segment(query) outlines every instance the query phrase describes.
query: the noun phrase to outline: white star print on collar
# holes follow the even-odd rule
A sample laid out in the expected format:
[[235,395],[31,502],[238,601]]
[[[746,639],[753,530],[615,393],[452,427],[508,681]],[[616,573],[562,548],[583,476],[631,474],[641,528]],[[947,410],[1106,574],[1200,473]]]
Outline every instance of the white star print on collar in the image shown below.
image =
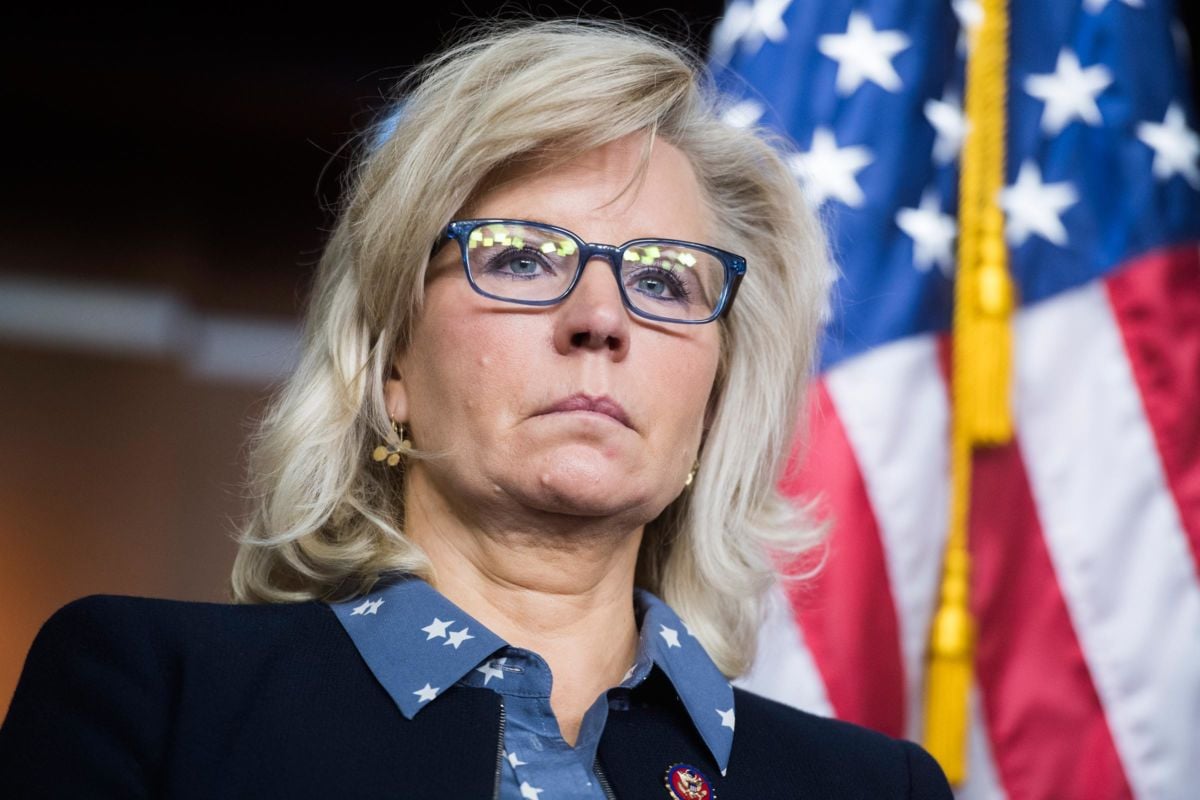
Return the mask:
[[493,677],[503,680],[504,676],[501,666],[508,660],[502,656],[502,658],[490,660],[482,666],[476,668],[475,670],[485,675],[484,682],[485,687]]
[[540,800],[539,796],[543,789],[533,787],[527,782],[522,782],[520,788],[522,798],[527,798],[530,800]]
[[447,621],[443,621],[435,617],[433,622],[421,629],[429,635],[425,639],[430,640],[436,638],[447,638],[447,627],[455,622],[453,620]]
[[362,604],[354,608],[351,614],[356,615],[377,614],[379,609],[385,601],[381,598],[373,601],[369,599],[365,600]]
[[[414,576],[401,576],[366,597],[330,605],[375,676],[408,720],[471,672],[482,673],[485,687],[493,678],[503,682],[506,657],[496,655],[509,645],[425,582]],[[651,592],[636,588],[633,599],[640,626],[637,661],[655,664],[667,677],[722,773],[726,770],[732,745],[734,705],[733,688],[713,663],[686,623],[668,606]],[[520,762],[515,752],[507,756],[515,768]],[[530,786],[528,790],[535,796],[542,789]],[[356,611],[368,605],[377,611]]]
[[506,642],[488,630],[431,587],[428,583],[414,576],[402,576],[370,594],[369,600],[384,606],[376,613],[359,613],[360,599],[330,605],[371,670],[405,716],[410,719],[439,694],[505,646]]

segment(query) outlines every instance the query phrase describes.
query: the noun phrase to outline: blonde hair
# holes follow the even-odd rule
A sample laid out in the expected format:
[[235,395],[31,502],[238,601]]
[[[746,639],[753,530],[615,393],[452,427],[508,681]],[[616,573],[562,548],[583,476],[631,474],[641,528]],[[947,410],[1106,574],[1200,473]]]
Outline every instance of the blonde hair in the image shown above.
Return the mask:
[[382,468],[369,455],[379,440],[394,439],[382,394],[395,352],[406,345],[421,307],[429,250],[453,215],[481,189],[481,178],[516,160],[550,152],[580,153],[639,131],[662,137],[687,155],[717,220],[720,245],[747,257],[749,268],[731,313],[720,320],[722,351],[714,391],[712,423],[703,442],[696,481],[645,528],[635,582],[663,598],[684,618],[723,673],[732,678],[746,671],[753,656],[764,594],[777,577],[772,558],[796,555],[820,541],[821,527],[776,487],[791,449],[813,360],[830,271],[825,237],[780,152],[787,146],[762,130],[740,129],[721,121],[719,98],[704,67],[684,48],[627,24],[563,20],[494,25],[422,64],[399,88],[404,104],[392,130],[376,131],[348,180],[339,219],[323,254],[307,311],[300,364],[273,400],[252,443],[250,473],[254,510],[242,528],[230,587],[239,603],[342,599],[365,593],[387,572],[432,575],[427,556],[403,534],[403,470]]

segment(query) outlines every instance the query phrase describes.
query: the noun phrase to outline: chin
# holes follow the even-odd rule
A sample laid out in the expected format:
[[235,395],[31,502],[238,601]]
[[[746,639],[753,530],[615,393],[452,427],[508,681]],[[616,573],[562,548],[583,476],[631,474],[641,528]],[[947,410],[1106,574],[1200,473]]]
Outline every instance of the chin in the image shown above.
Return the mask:
[[532,486],[526,487],[526,497],[522,498],[526,505],[545,512],[588,517],[614,517],[627,516],[640,518],[648,506],[653,503],[654,497],[644,492],[644,487],[631,486],[629,475],[613,475],[609,478],[581,480],[576,476],[559,473],[542,473]]
[[656,472],[647,468],[643,460],[622,448],[601,447],[591,444],[574,443],[567,446],[557,445],[507,464],[508,481],[497,481],[507,485],[508,493],[524,505],[545,512],[594,517],[644,513],[645,509],[653,506],[661,491],[647,476],[654,476]]

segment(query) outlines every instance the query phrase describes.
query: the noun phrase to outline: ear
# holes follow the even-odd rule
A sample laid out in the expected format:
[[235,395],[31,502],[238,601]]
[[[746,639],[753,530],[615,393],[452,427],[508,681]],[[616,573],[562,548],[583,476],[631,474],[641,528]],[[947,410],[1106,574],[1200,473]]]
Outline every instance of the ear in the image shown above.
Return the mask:
[[392,360],[391,373],[385,382],[384,391],[385,406],[392,418],[398,422],[407,422],[409,418],[409,407],[407,393],[407,389],[402,376],[401,365],[402,358],[398,355]]

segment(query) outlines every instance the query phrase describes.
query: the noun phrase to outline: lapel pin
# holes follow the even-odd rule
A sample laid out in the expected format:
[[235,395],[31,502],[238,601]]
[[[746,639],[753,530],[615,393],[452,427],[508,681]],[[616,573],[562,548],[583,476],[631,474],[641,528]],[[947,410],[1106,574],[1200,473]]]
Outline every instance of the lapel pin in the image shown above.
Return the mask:
[[672,800],[716,800],[716,796],[710,782],[696,767],[687,764],[679,763],[668,767],[665,777],[665,785]]

